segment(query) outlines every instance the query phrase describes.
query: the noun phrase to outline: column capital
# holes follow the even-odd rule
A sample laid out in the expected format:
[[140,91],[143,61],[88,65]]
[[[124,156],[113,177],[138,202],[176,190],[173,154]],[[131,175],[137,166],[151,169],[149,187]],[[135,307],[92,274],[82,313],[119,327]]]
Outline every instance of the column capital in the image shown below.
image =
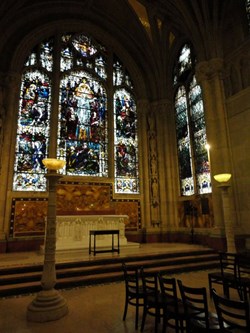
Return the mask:
[[197,63],[196,68],[196,75],[198,82],[200,82],[206,80],[210,80],[216,77],[216,76],[220,76],[221,77],[224,73],[224,63],[223,59],[219,58],[214,58],[207,61],[204,61]]

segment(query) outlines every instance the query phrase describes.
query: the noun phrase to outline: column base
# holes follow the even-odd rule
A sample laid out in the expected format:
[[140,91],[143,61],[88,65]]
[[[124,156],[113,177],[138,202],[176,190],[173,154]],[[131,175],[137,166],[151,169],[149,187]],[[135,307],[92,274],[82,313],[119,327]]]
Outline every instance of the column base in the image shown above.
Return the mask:
[[27,309],[27,320],[34,322],[44,322],[56,320],[60,319],[68,313],[68,308],[66,300],[61,296],[59,292],[54,289],[49,290],[43,290],[37,294],[36,298],[30,303]]

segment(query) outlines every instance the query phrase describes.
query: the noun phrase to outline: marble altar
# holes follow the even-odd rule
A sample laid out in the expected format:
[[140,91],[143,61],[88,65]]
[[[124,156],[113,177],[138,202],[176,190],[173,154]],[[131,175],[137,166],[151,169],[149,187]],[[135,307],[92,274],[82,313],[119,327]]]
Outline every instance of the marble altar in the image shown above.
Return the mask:
[[[57,216],[56,221],[57,225],[56,236],[56,251],[65,250],[73,250],[84,249],[89,247],[89,230],[119,230],[120,238],[120,246],[127,245],[127,240],[125,234],[125,224],[129,224],[129,217],[126,215],[76,215],[72,216]],[[96,239],[98,247],[103,247],[108,246],[109,248],[112,241],[112,235],[98,235]]]

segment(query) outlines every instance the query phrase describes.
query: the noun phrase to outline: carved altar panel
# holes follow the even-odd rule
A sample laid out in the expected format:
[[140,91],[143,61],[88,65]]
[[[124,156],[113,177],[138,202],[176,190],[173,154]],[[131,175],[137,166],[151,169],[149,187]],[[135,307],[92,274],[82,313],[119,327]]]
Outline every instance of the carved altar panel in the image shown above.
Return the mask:
[[[129,218],[127,215],[86,215],[82,216],[57,216],[57,227],[56,250],[64,250],[81,249],[88,248],[89,244],[89,230],[119,230],[120,238],[120,246],[127,245],[127,240],[125,234],[125,225],[128,224]],[[111,235],[101,235],[96,237],[98,245],[103,247],[111,245]],[[115,245],[117,245],[117,240],[115,240]]]

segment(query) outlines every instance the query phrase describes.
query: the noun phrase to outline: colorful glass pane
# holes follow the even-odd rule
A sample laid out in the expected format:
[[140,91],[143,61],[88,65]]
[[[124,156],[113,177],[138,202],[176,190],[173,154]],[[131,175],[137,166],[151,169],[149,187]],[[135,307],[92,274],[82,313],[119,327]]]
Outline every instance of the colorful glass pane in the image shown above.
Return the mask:
[[38,71],[28,71],[22,75],[22,83],[21,87],[19,108],[17,129],[16,150],[14,168],[14,176],[13,189],[19,191],[28,191],[39,190],[44,191],[46,188],[46,180],[44,176],[45,169],[42,163],[42,159],[47,156],[47,151],[49,139],[49,123],[51,103],[51,85],[48,76]]
[[65,173],[70,175],[108,176],[107,157],[107,151],[108,147],[107,142],[107,99],[106,92],[101,83],[92,78],[87,72],[80,71],[71,73],[71,75],[67,75],[61,80],[60,89],[60,104],[59,121],[58,144],[58,157],[65,159],[66,163]]
[[248,23],[248,29],[250,33],[250,0],[245,0],[245,4],[247,17]]
[[49,40],[44,41],[35,47],[29,55],[27,60],[25,64],[26,67],[33,66],[38,66],[38,65],[42,67],[48,71],[51,72],[53,67],[53,39],[49,39]]
[[197,83],[194,74],[194,61],[192,61],[192,55],[190,47],[185,44],[180,53],[174,72],[174,84],[177,90],[175,100],[176,130],[179,169],[181,192],[182,195],[191,195],[195,193],[201,194],[211,192],[211,185],[208,155],[206,148],[206,130],[201,88]]
[[[115,54],[113,58],[114,66],[110,70],[109,76],[114,78],[113,85],[120,88],[114,95],[114,125],[114,133],[108,130],[107,94],[106,87],[108,75],[107,56],[108,52],[105,47],[91,38],[82,34],[67,33],[62,36],[54,51],[54,39],[49,39],[42,42],[33,49],[27,59],[25,65],[27,71],[23,76],[19,107],[13,189],[27,191],[46,191],[45,168],[42,163],[42,159],[48,155],[48,149],[50,133],[51,101],[51,83],[48,77],[35,68],[43,68],[45,72],[52,72],[55,68],[52,56],[56,55],[55,62],[59,61],[60,71],[53,73],[55,91],[57,91],[57,82],[59,82],[59,102],[56,157],[66,160],[66,164],[61,173],[72,176],[89,176],[108,177],[108,135],[114,142],[114,164],[115,189],[117,193],[139,193],[138,153],[137,138],[137,122],[135,101],[131,94],[133,85],[127,70]],[[53,96],[53,105],[56,105],[57,96]],[[53,146],[56,138],[52,138]],[[56,60],[59,53],[61,58]]]
[[65,35],[63,36],[62,37],[62,44],[61,51],[60,66],[61,72],[66,71],[72,68],[73,68],[73,52],[72,50],[73,48],[69,41],[71,37],[71,35]]
[[74,68],[74,66],[80,67],[86,70],[90,70],[94,71],[100,78],[105,79],[107,78],[107,66],[106,51],[105,47],[100,44],[96,42],[93,42],[91,38],[81,34],[79,35],[68,35],[62,36],[61,66],[61,71],[65,71]]
[[115,142],[115,191],[118,193],[139,193],[138,161],[137,128],[136,105],[132,95],[125,89],[116,90],[114,97],[114,120]]
[[114,57],[113,70],[113,85],[116,86],[125,86],[130,89],[133,89],[133,84],[130,78],[129,74],[126,69],[116,56]]
[[195,77],[194,77],[190,85],[189,99],[190,103],[190,114],[192,125],[193,142],[194,150],[194,160],[196,172],[197,191],[199,194],[211,192],[211,182],[209,164],[208,157],[208,153],[206,147],[207,144],[205,122],[203,104],[201,93],[201,87],[197,83]]
[[191,52],[190,48],[188,45],[184,45],[180,52],[180,54],[176,65],[174,69],[174,80],[173,78],[174,85],[179,84],[177,83],[181,81],[184,82],[187,76],[188,71],[190,71],[192,67],[192,63]]

